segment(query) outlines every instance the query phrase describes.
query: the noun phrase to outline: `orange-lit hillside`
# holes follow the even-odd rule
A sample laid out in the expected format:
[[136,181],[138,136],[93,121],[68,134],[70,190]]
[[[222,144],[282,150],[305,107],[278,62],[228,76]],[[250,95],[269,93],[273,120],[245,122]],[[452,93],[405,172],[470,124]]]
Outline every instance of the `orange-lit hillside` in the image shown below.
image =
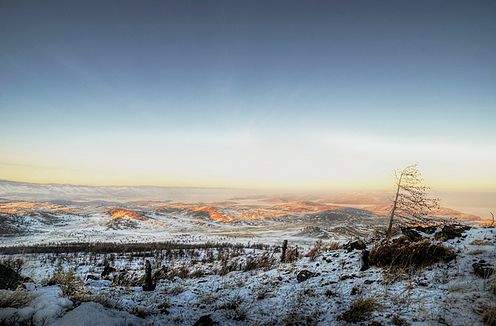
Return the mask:
[[216,208],[209,206],[202,206],[198,207],[193,207],[192,209],[193,211],[197,211],[208,212],[210,218],[216,221],[225,222],[233,222],[234,220],[233,218],[223,214],[219,212]]
[[114,208],[109,210],[109,213],[113,219],[128,218],[140,220],[146,220],[146,217],[140,213],[131,210],[118,208]]
[[41,203],[25,201],[14,201],[12,202],[0,203],[0,213],[9,214],[28,214],[41,211],[47,212],[58,213],[66,213],[75,210],[75,208],[48,203],[39,202]]

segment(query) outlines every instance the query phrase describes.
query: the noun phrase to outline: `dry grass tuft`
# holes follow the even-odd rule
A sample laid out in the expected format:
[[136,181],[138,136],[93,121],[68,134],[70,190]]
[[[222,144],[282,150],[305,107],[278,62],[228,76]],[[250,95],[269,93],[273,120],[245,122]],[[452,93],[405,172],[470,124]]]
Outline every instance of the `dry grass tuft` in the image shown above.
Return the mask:
[[[496,272],[493,272],[489,278],[488,282],[489,290],[492,294],[496,295]],[[496,271],[496,268],[495,269]]]
[[82,299],[84,295],[83,290],[83,286],[84,282],[72,271],[67,272],[61,271],[57,271],[52,277],[45,281],[46,285],[60,285],[64,294],[65,295],[76,299],[76,301],[81,301],[77,299]]
[[9,308],[7,307],[16,308],[20,308],[25,306],[29,304],[32,298],[26,290],[18,289],[14,291],[6,290],[0,290],[0,308]]
[[307,254],[304,256],[309,257],[310,261],[314,261],[317,257],[321,255],[322,247],[322,241],[316,241],[314,245],[307,253]]
[[376,300],[372,298],[359,298],[352,304],[348,310],[339,316],[338,315],[338,320],[343,320],[350,323],[355,323],[365,321],[371,318],[372,314],[379,306]]
[[496,306],[490,306],[492,307],[488,307],[482,314],[482,319],[485,324],[489,326],[496,326]]
[[469,244],[473,245],[477,245],[482,246],[491,245],[495,244],[493,242],[489,240],[476,239],[474,240]]

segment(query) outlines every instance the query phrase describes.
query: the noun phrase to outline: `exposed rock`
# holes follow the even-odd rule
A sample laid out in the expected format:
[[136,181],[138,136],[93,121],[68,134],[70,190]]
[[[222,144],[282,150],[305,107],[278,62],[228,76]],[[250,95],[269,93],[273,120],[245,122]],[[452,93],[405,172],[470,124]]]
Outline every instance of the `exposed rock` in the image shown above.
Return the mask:
[[414,229],[405,227],[401,227],[401,230],[404,235],[408,237],[410,241],[415,242],[419,241],[423,239],[422,235],[416,231]]
[[210,316],[211,315],[206,315],[201,317],[192,325],[195,326],[211,326],[215,324]]
[[437,230],[437,226],[433,225],[429,226],[418,226],[414,227],[415,230],[428,234],[432,234]]
[[493,274],[494,270],[494,268],[483,260],[480,260],[479,262],[472,264],[473,269],[475,274],[483,278],[488,278]]
[[369,264],[369,251],[365,249],[365,250],[362,251],[361,264],[361,266],[360,271],[364,271],[368,269],[369,269],[370,265]]
[[445,225],[442,229],[435,234],[435,239],[439,241],[444,241],[457,238],[457,237],[461,237],[463,233],[464,232],[469,229],[470,229],[470,227],[461,225]]
[[116,269],[108,265],[107,264],[104,268],[104,269],[101,274],[101,277],[105,277],[116,271]]
[[354,250],[362,250],[366,249],[366,243],[361,240],[354,240],[356,241],[351,241],[343,245],[343,249],[346,249],[348,253]]
[[314,273],[307,270],[301,270],[297,275],[297,281],[300,283],[305,281],[308,280],[308,279],[319,275],[318,273]]
[[340,276],[340,280],[343,281],[348,279],[352,279],[356,278],[356,275],[354,274],[349,275],[345,274],[345,275]]
[[17,273],[12,269],[4,265],[0,264],[0,289],[4,289],[15,290],[17,287],[21,282],[21,278],[19,274]]
[[352,289],[350,293],[350,295],[357,295],[361,293],[360,287],[357,285],[355,285]]

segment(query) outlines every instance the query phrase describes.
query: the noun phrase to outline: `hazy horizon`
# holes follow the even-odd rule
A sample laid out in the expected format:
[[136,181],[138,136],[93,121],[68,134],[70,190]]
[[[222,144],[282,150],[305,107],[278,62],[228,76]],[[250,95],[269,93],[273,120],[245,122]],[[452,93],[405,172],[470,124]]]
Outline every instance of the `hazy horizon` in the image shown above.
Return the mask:
[[175,1],[138,3],[131,1],[108,2],[2,1],[0,7],[0,178],[22,181],[102,185],[139,185],[223,187],[312,191],[390,189],[394,170],[417,161],[428,185],[439,191],[496,191],[496,131],[492,122],[496,121],[495,10],[495,2],[493,1],[341,2],[254,1],[246,2],[217,1],[206,3]]

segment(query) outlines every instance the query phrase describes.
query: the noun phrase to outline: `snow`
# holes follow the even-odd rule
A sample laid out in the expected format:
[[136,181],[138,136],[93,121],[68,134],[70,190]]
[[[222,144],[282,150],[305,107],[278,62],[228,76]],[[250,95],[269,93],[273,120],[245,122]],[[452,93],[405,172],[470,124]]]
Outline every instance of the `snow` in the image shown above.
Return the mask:
[[52,325],[55,326],[75,326],[98,325],[115,326],[134,325],[138,325],[142,323],[142,321],[126,312],[118,311],[105,308],[101,304],[92,302],[85,302],[75,309],[70,311],[61,318],[56,320]]
[[[360,271],[360,251],[333,250],[325,251],[314,261],[304,256],[294,263],[277,263],[269,270],[234,271],[222,276],[216,275],[220,262],[200,262],[207,254],[200,251],[195,266],[189,257],[158,261],[156,257],[129,257],[117,255],[111,263],[118,271],[124,270],[132,279],[142,277],[145,258],[150,260],[156,271],[161,266],[175,267],[187,264],[190,271],[201,269],[208,274],[197,278],[177,278],[173,280],[161,279],[154,291],[146,292],[138,285],[121,286],[112,284],[110,280],[85,280],[84,290],[99,302],[85,302],[74,308],[72,302],[64,296],[59,286],[41,286],[43,280],[52,275],[60,263],[67,270],[74,270],[84,281],[87,275],[99,275],[103,269],[103,255],[89,258],[89,254],[67,255],[15,255],[24,259],[23,275],[31,277],[36,283],[25,285],[34,298],[27,307],[0,309],[0,320],[5,320],[17,313],[23,320],[34,316],[35,326],[45,322],[49,325],[153,325],[191,325],[202,316],[210,314],[212,319],[222,325],[280,324],[289,318],[298,323],[298,318],[313,318],[317,325],[346,325],[338,317],[358,298],[375,298],[382,307],[373,313],[372,320],[391,326],[391,318],[397,314],[413,325],[482,325],[480,317],[474,310],[476,306],[494,304],[495,297],[488,290],[488,281],[473,274],[472,264],[482,259],[494,266],[496,262],[495,238],[496,228],[473,228],[466,232],[466,238],[449,240],[445,243],[457,251],[457,259],[449,263],[439,263],[409,276],[405,276],[389,282],[381,268],[373,267],[366,271]],[[263,254],[263,250],[250,249],[240,253],[240,257],[230,257],[231,261],[241,263],[249,257],[256,257]],[[304,269],[320,274],[300,283],[296,279],[297,273]],[[138,310],[142,311],[141,318],[136,316]],[[350,294],[355,287],[357,294]],[[484,241],[476,245],[475,240]]]
[[27,287],[30,291],[30,296],[33,298],[29,306],[17,309],[15,308],[8,308],[0,309],[0,320],[8,321],[9,320],[16,320],[19,322],[32,319],[34,325],[44,325],[51,324],[57,318],[63,315],[67,309],[71,308],[74,304],[68,298],[64,297],[61,288],[58,286],[54,286],[38,287],[33,284],[27,284]]

